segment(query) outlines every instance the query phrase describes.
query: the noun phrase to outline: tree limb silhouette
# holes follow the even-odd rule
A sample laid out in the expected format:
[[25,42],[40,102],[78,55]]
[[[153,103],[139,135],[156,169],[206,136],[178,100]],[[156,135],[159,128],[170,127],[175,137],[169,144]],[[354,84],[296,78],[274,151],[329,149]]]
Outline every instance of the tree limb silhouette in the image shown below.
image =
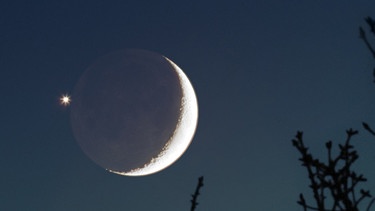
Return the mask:
[[[366,46],[370,51],[373,57],[374,59],[375,57],[375,51],[373,47],[370,43],[366,35],[366,34],[365,30],[361,27],[359,27],[359,36],[364,42]],[[370,29],[370,31],[375,37],[375,21],[369,16],[365,18],[365,20]],[[373,81],[375,84],[375,67],[373,70]]]
[[191,211],[194,211],[197,205],[198,205],[197,198],[200,193],[201,192],[199,192],[201,188],[203,185],[203,176],[202,176],[198,178],[198,183],[195,191],[193,195],[192,193],[191,207]]
[[365,32],[362,27],[359,27],[360,37],[363,40],[367,47],[370,51],[373,57],[375,58],[375,51],[371,45],[368,40]]
[[362,124],[364,128],[365,129],[370,133],[375,136],[375,131],[372,129],[371,128],[366,122],[362,122]]
[[[300,152],[301,156],[300,160],[302,164],[307,170],[309,180],[316,206],[312,206],[307,204],[303,194],[301,193],[297,202],[297,203],[301,205],[305,211],[309,210],[328,211],[358,211],[359,204],[366,198],[373,198],[368,190],[361,189],[357,191],[357,185],[368,180],[361,174],[358,175],[355,171],[350,169],[359,156],[353,145],[350,142],[353,136],[358,134],[358,131],[350,129],[346,131],[347,137],[344,144],[338,144],[339,149],[340,151],[336,157],[332,157],[332,141],[328,141],[325,145],[327,149],[328,158],[326,162],[322,162],[314,157],[308,150],[303,141],[303,133],[299,131],[292,141],[294,147]],[[330,197],[329,203],[326,202],[327,197]],[[368,207],[371,207],[373,201],[371,201]],[[357,199],[358,191],[360,195]],[[329,209],[326,207],[332,207]]]

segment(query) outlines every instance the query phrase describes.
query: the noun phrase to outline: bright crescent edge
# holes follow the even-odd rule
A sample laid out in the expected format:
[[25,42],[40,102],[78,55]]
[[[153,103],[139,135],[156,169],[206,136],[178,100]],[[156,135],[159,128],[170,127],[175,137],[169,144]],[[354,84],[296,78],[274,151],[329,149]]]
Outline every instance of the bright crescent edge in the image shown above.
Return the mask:
[[143,176],[155,173],[160,171],[166,168],[172,164],[179,159],[189,146],[193,138],[197,126],[198,118],[198,105],[197,100],[194,89],[188,78],[182,70],[173,62],[167,58],[168,57],[163,56],[174,68],[178,75],[181,84],[182,90],[181,110],[181,114],[175,130],[172,136],[159,154],[148,163],[142,167],[126,172],[112,171],[114,170],[106,169],[110,172],[126,176]]

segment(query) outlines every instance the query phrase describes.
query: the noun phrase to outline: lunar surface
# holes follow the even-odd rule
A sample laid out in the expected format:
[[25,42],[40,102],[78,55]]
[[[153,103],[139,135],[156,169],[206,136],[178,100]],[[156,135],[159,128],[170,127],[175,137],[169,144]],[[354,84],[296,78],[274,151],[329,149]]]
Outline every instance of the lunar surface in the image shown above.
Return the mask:
[[119,51],[110,54],[99,59],[84,72],[77,84],[72,97],[75,101],[71,105],[71,122],[74,135],[85,154],[97,164],[111,172],[123,175],[134,176],[148,175],[164,169],[176,161],[186,150],[190,144],[196,129],[198,117],[198,111],[197,100],[192,86],[188,79],[181,69],[169,59],[159,54],[148,51],[131,49]]

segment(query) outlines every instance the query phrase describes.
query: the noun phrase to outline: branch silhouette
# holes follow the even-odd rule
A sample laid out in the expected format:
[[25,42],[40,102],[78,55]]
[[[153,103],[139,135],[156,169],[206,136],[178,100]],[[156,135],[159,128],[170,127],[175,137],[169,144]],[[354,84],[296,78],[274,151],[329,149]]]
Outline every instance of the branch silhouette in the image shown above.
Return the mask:
[[[351,143],[352,137],[358,134],[358,131],[350,129],[346,131],[347,137],[344,144],[338,144],[339,149],[340,151],[336,157],[332,157],[332,141],[326,142],[325,146],[327,149],[327,161],[323,162],[313,156],[308,150],[303,141],[303,132],[299,131],[292,141],[293,146],[300,152],[301,158],[299,159],[307,170],[310,183],[310,187],[312,191],[316,206],[308,205],[302,192],[297,203],[303,207],[304,211],[310,210],[327,211],[359,211],[358,205],[366,198],[372,198],[369,190],[360,189],[358,192],[357,188],[358,184],[367,180],[363,175],[355,172],[351,168],[354,163],[359,157],[357,152]],[[374,201],[372,200],[368,206],[368,211]],[[331,200],[326,200],[328,196]]]
[[[375,51],[374,49],[368,40],[366,34],[365,30],[361,27],[359,27],[359,37],[363,40],[367,47],[370,51],[373,57],[375,58]],[[365,19],[366,22],[370,29],[370,31],[375,37],[375,21],[369,16],[368,15]],[[375,136],[375,132],[366,122],[362,122],[362,124],[363,128],[371,134]],[[373,70],[373,81],[375,84],[375,67]]]
[[203,176],[202,176],[198,178],[198,183],[195,191],[193,195],[192,193],[191,207],[191,211],[194,211],[198,204],[197,200],[199,193],[200,195],[200,190],[203,185]]
[[[360,39],[362,39],[374,58],[375,58],[375,52],[374,48],[370,43],[369,39],[367,38],[365,30],[361,27],[359,27],[359,35]],[[375,21],[369,16],[365,18],[365,20],[370,29],[370,31],[375,37]],[[375,67],[373,70],[373,81],[375,84]]]
[[369,25],[370,29],[370,30],[375,36],[375,21],[369,16],[365,18],[366,23]]
[[375,136],[375,132],[366,122],[362,122],[362,124],[365,130],[366,130],[371,134]]
[[372,46],[368,40],[365,32],[362,27],[359,27],[360,37],[363,40],[367,47],[370,51],[373,57],[375,58],[375,51]]
[[[312,192],[315,203],[309,205],[301,192],[297,203],[302,207],[304,211],[310,210],[327,211],[359,211],[359,205],[366,199],[371,199],[365,211],[369,211],[372,206],[375,202],[375,197],[372,197],[369,190],[361,189],[358,190],[358,185],[368,180],[362,175],[352,170],[352,166],[359,157],[357,152],[351,142],[354,136],[358,134],[358,131],[350,129],[346,131],[347,137],[343,144],[338,144],[339,153],[335,156],[332,155],[332,141],[326,142],[325,146],[327,150],[327,160],[323,162],[313,156],[303,142],[303,132],[298,131],[295,137],[292,141],[293,146],[298,150],[301,156],[299,159],[307,171],[310,184],[309,186]],[[365,31],[362,27],[359,27],[359,37],[361,38],[375,59],[375,51],[369,40]],[[375,22],[369,15],[365,20],[370,29],[370,33],[375,36]],[[375,131],[366,122],[362,122],[362,126],[366,131],[375,136]],[[375,84],[375,67],[372,72]]]

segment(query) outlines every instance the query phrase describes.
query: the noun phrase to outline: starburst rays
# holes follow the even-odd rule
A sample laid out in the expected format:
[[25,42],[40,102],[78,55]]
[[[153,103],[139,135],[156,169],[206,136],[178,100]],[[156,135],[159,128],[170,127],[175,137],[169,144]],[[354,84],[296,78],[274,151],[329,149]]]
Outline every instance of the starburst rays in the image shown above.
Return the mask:
[[63,95],[60,97],[60,104],[64,106],[66,106],[70,105],[71,101],[71,97],[67,94]]

